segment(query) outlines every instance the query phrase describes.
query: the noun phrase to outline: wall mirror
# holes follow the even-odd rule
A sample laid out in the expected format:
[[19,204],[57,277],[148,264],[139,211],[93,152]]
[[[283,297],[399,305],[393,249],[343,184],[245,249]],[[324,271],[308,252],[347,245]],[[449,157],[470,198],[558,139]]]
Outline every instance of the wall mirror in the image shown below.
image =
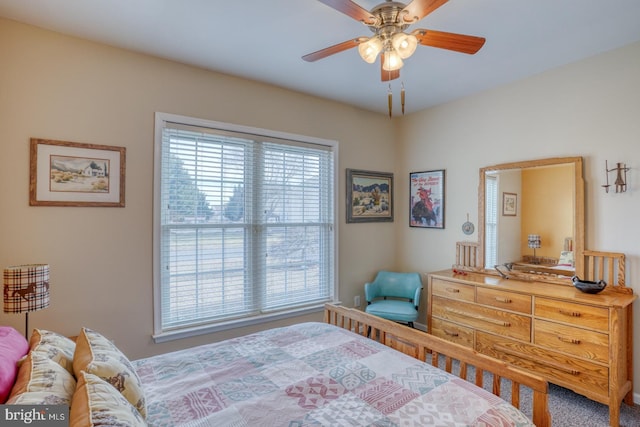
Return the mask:
[[479,231],[478,265],[486,270],[505,269],[535,274],[556,275],[569,277],[576,275],[583,277],[584,263],[584,189],[582,157],[565,157],[534,160],[495,165],[481,168],[479,178],[478,225]]

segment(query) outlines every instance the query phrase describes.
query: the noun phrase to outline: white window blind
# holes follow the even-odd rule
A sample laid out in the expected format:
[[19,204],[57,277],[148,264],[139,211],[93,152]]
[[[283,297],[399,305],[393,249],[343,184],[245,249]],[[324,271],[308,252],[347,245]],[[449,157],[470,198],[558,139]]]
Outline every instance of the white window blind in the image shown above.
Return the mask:
[[333,300],[335,289],[335,174],[334,169],[335,145],[284,138],[282,134],[245,128],[234,130],[235,126],[198,121],[197,127],[181,117],[181,122],[166,120],[161,117],[157,129],[161,134],[155,151],[160,164],[156,171],[156,193],[160,193],[156,216],[158,224],[157,289],[160,315],[156,317],[156,335],[170,331],[243,319],[316,305]]
[[485,183],[485,210],[485,268],[493,268],[497,262],[497,231],[498,209],[498,201],[497,180],[495,176],[486,176]]

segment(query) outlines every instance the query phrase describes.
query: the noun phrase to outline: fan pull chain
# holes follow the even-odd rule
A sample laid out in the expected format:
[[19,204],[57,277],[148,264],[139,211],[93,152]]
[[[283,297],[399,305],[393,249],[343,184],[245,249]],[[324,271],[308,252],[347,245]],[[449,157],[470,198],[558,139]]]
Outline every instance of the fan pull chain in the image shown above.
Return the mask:
[[391,86],[389,83],[388,90],[388,106],[389,116],[391,119],[392,115],[392,95]]
[[[388,99],[388,105],[389,117],[392,118],[392,109],[393,97],[392,93],[391,84],[389,84],[388,87],[387,97]],[[404,116],[405,112],[405,105],[406,93],[405,89],[404,84],[402,81],[401,88],[400,98],[401,100],[401,107],[402,113]]]

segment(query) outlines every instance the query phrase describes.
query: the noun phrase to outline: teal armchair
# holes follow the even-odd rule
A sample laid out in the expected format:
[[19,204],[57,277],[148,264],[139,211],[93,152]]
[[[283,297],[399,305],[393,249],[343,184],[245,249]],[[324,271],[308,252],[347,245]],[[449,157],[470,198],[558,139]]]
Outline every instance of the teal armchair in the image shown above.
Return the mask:
[[422,288],[421,278],[419,273],[404,273],[385,271],[380,271],[373,282],[365,283],[365,297],[367,304],[365,311],[370,314],[390,320],[407,324],[413,328],[418,316],[418,310]]

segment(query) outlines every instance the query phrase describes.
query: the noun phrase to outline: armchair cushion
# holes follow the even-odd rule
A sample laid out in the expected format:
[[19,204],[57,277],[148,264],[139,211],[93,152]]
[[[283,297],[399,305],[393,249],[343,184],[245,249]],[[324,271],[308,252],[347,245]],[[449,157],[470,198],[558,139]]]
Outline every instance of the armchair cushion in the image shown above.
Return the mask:
[[379,300],[366,307],[366,312],[379,317],[400,322],[413,322],[417,320],[418,312],[413,304],[407,301],[391,300]]
[[367,302],[366,312],[386,319],[407,323],[415,321],[418,316],[418,309],[422,287],[421,279],[419,273],[404,273],[385,271],[380,271],[373,282],[365,283],[365,298]]

